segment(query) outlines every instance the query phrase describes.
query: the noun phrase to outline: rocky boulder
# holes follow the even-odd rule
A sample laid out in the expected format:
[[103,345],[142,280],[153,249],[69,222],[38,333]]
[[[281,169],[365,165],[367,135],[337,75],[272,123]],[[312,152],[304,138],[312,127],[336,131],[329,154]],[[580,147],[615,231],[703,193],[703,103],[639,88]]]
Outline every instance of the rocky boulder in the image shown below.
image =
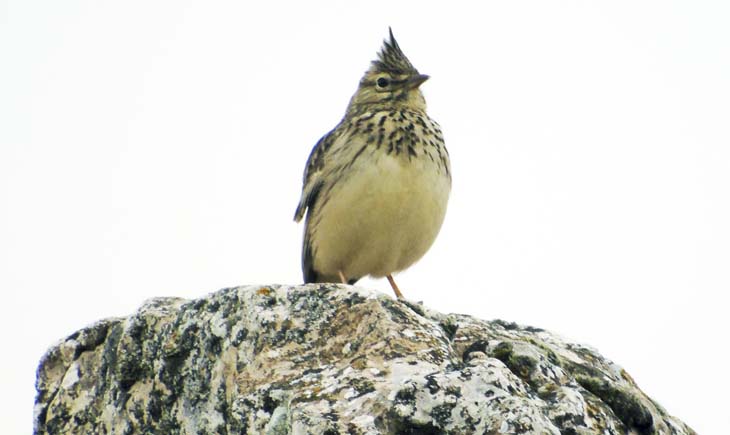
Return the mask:
[[567,341],[544,330],[496,320],[486,321],[463,315],[446,315],[363,288],[329,284],[294,286],[253,286],[225,289],[198,300],[163,298],[150,300],[130,317],[103,320],[71,335],[49,350],[38,367],[35,434],[518,434],[695,434],[692,430],[644,394],[625,371],[590,348]]

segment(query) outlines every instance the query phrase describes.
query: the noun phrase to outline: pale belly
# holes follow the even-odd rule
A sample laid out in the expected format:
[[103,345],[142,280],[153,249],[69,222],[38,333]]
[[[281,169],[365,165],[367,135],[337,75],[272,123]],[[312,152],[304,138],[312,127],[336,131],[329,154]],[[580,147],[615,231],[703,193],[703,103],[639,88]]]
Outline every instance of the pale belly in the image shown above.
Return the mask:
[[335,278],[341,270],[348,279],[369,275],[380,277],[406,269],[422,257],[433,243],[441,227],[446,211],[450,188],[450,179],[444,172],[438,171],[436,165],[428,159],[404,163],[401,157],[382,155],[380,164],[357,168],[357,174],[343,181],[332,190],[329,201],[317,213],[321,219],[316,233],[312,234],[312,244],[315,249],[314,267],[323,276]]

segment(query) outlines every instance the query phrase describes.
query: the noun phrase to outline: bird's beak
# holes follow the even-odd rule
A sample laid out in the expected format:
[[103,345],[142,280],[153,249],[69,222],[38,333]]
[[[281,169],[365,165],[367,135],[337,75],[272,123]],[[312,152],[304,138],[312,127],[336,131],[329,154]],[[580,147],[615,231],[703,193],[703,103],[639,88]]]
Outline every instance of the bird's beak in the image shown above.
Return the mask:
[[417,88],[424,82],[428,79],[429,79],[429,76],[424,74],[418,74],[409,78],[407,82],[407,86],[409,89],[413,89]]

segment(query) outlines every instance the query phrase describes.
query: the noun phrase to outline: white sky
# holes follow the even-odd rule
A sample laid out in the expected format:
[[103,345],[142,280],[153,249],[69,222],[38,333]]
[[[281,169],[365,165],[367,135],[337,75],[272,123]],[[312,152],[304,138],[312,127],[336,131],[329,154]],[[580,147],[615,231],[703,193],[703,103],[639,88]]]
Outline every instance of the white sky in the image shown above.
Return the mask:
[[[0,1],[0,285],[4,301],[0,323],[4,353],[0,361],[0,410],[5,434],[31,433],[35,367],[42,354],[53,342],[99,318],[128,315],[147,298],[167,295],[194,298],[229,285],[301,282],[299,259],[302,228],[291,221],[301,188],[301,173],[312,144],[338,122],[352,93],[391,25],[403,50],[419,70],[433,77],[423,87],[432,117],[441,123],[452,159],[453,192],[442,234],[425,258],[397,279],[404,294],[435,309],[543,327],[592,346],[627,370],[648,394],[703,435],[724,433],[728,425],[728,296],[730,271],[730,2],[518,1],[438,6],[422,2],[367,2],[354,7],[343,2],[258,2],[255,8],[243,2],[121,1]],[[386,280],[359,283],[391,293]]]

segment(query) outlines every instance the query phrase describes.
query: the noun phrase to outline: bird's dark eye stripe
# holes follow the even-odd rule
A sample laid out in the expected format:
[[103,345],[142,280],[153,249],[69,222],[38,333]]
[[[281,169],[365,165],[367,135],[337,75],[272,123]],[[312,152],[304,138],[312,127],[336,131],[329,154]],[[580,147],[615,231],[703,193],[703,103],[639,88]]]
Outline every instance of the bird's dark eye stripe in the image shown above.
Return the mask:
[[374,82],[377,86],[382,88],[386,87],[390,85],[395,86],[401,85],[407,82],[407,79],[400,80],[390,79],[390,80],[386,78],[381,77]]

